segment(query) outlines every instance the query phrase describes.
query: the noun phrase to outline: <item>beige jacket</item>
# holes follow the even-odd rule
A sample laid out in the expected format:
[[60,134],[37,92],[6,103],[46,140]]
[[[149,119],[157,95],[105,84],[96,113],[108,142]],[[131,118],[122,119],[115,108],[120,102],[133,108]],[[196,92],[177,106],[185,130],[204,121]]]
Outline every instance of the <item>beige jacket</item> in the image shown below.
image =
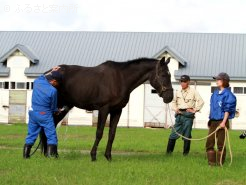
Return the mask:
[[197,111],[200,111],[202,108],[204,104],[204,102],[200,95],[195,89],[188,87],[187,89],[183,90],[181,89],[176,91],[176,92],[173,99],[172,104],[172,110],[176,111],[178,109],[185,109],[192,108]]

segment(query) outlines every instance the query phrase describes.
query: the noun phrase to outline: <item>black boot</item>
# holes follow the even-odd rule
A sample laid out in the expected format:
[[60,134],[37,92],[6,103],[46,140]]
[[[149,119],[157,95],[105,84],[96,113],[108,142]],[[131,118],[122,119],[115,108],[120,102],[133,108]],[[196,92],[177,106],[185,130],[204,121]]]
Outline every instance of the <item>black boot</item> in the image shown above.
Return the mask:
[[171,154],[173,151],[175,146],[176,140],[174,139],[169,139],[167,147],[166,154]]
[[184,140],[183,154],[185,156],[187,156],[189,154],[191,142],[190,140]]
[[32,146],[32,145],[25,144],[23,150],[23,158],[28,159],[26,158],[30,158],[30,154]]
[[46,157],[51,158],[49,157],[53,157],[58,158],[57,145],[48,145],[47,148],[47,153]]

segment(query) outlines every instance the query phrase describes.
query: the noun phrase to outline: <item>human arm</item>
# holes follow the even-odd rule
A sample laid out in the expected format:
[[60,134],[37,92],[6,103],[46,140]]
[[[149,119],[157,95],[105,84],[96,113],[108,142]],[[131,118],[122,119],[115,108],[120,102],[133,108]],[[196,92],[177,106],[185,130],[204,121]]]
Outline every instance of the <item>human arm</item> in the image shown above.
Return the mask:
[[190,108],[185,111],[193,113],[199,112],[202,108],[204,104],[204,102],[202,98],[199,93],[195,90],[194,95],[195,107],[194,108]]
[[232,93],[228,94],[228,96],[226,96],[225,101],[225,103],[223,105],[224,116],[223,120],[220,125],[223,129],[224,128],[226,123],[229,118],[230,114],[234,114],[235,116],[236,108],[236,98]]
[[204,105],[204,101],[198,92],[196,90],[195,95],[196,105],[194,109],[195,112],[197,112],[201,110]]
[[51,101],[51,109],[53,113],[58,111],[57,104],[57,91],[56,90],[52,92]]
[[176,92],[171,103],[171,107],[172,109],[176,114],[180,113],[180,112],[177,105],[177,93],[179,92]]
[[224,115],[223,121],[220,123],[220,127],[223,128],[224,128],[229,117],[229,112],[225,112]]

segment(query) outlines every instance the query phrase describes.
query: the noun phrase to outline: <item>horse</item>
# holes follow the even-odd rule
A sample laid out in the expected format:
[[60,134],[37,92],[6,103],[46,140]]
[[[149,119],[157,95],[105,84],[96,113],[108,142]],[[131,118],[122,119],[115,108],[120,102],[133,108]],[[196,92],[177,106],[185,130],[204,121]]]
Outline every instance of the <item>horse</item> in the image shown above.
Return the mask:
[[[90,153],[92,162],[96,160],[97,150],[100,141],[103,135],[106,119],[109,114],[110,118],[108,140],[105,153],[104,155],[108,161],[112,161],[111,149],[112,151],[112,146],[115,136],[118,123],[123,109],[127,104],[129,100],[131,92],[140,85],[148,80],[151,85],[158,93],[165,103],[170,103],[173,98],[173,90],[171,82],[171,75],[167,64],[170,62],[170,57],[166,60],[164,56],[161,60],[150,58],[142,58],[131,60],[124,62],[107,61],[95,67],[86,67],[75,65],[59,65],[58,70],[63,76],[62,80],[58,88],[58,108],[67,107],[64,111],[59,114],[54,114],[54,121],[56,125],[63,119],[70,110],[74,107],[91,111],[94,110],[98,110],[99,112],[97,125],[96,136],[93,146]],[[44,153],[46,153],[46,143],[47,139],[43,131],[41,134],[42,148]],[[46,74],[52,70],[49,70],[43,74]]]

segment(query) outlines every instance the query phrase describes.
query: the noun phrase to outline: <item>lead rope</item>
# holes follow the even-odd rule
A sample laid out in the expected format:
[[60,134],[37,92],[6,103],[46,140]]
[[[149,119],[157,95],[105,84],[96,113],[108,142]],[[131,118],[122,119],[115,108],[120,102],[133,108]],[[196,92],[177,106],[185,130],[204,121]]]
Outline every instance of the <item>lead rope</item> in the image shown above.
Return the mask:
[[[175,133],[182,138],[187,140],[194,141],[199,141],[204,140],[210,137],[214,134],[215,134],[215,143],[217,143],[217,135],[216,135],[218,130],[221,129],[223,128],[219,126],[218,126],[215,131],[214,131],[208,135],[204,137],[200,138],[188,138],[177,132],[174,126],[173,119],[172,121],[171,111],[168,103],[167,107],[168,105],[168,110],[172,126],[171,124],[171,126]],[[225,130],[225,137],[223,146],[222,150],[219,164],[220,164],[221,167],[222,165],[222,158],[225,148],[226,144],[226,140],[227,140],[229,152],[230,154],[230,161],[229,166],[231,166],[233,157],[230,143],[229,132],[227,128],[228,127],[224,127],[223,129]]]

